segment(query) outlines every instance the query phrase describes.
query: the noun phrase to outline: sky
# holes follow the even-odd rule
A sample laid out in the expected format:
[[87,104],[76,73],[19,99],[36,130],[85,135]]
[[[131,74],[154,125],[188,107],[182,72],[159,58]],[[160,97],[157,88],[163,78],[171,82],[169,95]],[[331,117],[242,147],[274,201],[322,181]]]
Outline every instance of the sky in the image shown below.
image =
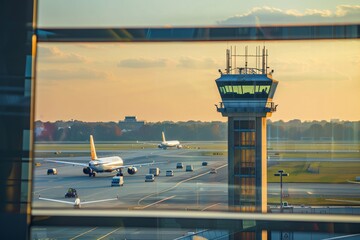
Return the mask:
[[[39,43],[37,61],[36,119],[46,121],[66,120],[99,121],[118,121],[129,115],[135,115],[140,120],[151,122],[170,120],[175,121],[199,120],[204,121],[227,121],[216,110],[214,104],[221,101],[215,82],[219,76],[218,69],[225,69],[225,49],[235,45],[240,53],[247,45],[250,52],[255,53],[255,47],[265,45],[269,51],[269,67],[275,71],[273,77],[280,82],[273,101],[279,106],[271,118],[273,121],[297,119],[306,120],[328,120],[332,119],[353,120],[360,120],[360,53],[360,42],[356,40],[327,40],[321,41],[222,42],[174,43]],[[39,2],[39,27],[141,26],[158,26],[239,25],[325,22],[360,22],[360,6],[357,1],[309,1],[292,1],[284,6],[284,1],[205,1],[179,1],[109,1],[82,0],[74,1],[57,1],[47,0]],[[238,58],[239,67],[244,60]]]

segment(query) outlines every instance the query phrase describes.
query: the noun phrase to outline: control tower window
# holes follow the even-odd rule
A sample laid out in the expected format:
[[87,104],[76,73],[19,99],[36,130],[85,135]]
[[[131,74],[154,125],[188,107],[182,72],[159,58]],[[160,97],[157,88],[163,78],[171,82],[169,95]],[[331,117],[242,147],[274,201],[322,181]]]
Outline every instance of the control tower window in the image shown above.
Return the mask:
[[240,82],[220,82],[222,83],[218,83],[218,86],[220,94],[223,99],[243,99],[250,98],[248,99],[259,98],[268,98],[271,86],[271,82],[244,82],[246,83]]

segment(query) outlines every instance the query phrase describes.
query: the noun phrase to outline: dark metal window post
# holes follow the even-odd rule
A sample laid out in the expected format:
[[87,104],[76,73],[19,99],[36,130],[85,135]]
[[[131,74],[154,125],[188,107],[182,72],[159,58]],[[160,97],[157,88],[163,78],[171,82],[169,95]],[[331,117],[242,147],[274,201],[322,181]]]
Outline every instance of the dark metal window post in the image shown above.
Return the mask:
[[283,212],[283,189],[282,187],[283,183],[283,179],[282,181],[283,176],[289,176],[289,174],[285,172],[283,171],[285,170],[278,170],[278,173],[275,173],[274,176],[280,176],[280,212]]

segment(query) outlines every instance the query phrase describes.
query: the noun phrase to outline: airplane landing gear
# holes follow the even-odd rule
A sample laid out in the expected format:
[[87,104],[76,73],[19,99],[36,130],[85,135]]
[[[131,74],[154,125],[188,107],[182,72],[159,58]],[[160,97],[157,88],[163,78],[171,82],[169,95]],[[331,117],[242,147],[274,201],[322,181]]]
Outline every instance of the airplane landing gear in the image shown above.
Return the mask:
[[118,171],[117,169],[117,173],[116,176],[123,176],[122,170],[120,168]]

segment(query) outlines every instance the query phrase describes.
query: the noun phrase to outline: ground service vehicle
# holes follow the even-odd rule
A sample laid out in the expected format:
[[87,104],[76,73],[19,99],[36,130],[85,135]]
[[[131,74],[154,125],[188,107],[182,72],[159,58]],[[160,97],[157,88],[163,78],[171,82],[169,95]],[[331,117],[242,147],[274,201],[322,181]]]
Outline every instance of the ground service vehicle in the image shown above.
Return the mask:
[[183,166],[183,163],[180,162],[176,164],[176,167],[177,169],[181,168],[182,170]]
[[294,207],[290,205],[288,205],[290,204],[286,201],[285,200],[282,204],[282,208],[285,209],[289,209]]
[[76,198],[78,197],[77,192],[75,188],[69,188],[66,194],[65,193],[65,198]]
[[188,172],[189,171],[193,171],[194,169],[193,165],[186,165],[186,171]]
[[154,176],[158,176],[160,173],[160,169],[158,168],[149,168],[149,174],[153,174]]
[[208,164],[205,160],[203,163],[202,161],[202,166],[207,166]]
[[58,173],[56,168],[52,168],[47,170],[47,175],[57,175],[57,173]]
[[111,187],[116,186],[123,186],[124,184],[123,176],[114,176],[112,179],[111,183]]
[[166,172],[166,176],[174,176],[173,170],[167,170]]
[[154,182],[155,180],[155,178],[153,174],[146,174],[145,177],[145,182]]

